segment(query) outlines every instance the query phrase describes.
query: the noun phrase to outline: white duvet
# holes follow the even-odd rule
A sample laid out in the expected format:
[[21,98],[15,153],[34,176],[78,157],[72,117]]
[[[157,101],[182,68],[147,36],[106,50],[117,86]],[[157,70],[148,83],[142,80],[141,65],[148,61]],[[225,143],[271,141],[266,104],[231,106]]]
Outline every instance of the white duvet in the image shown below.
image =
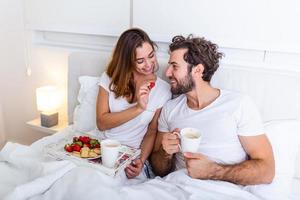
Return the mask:
[[219,181],[210,181],[196,180],[191,178],[187,175],[185,170],[176,171],[163,178],[158,177],[154,179],[145,181],[136,180],[128,181],[121,173],[118,177],[112,178],[94,169],[83,167],[79,167],[68,161],[49,161],[44,159],[41,152],[43,146],[60,138],[71,132],[70,129],[63,132],[43,139],[35,143],[31,146],[24,146],[19,144],[9,143],[3,148],[0,154],[0,173],[1,177],[0,184],[0,199],[11,200],[22,200],[28,199],[32,200],[43,199],[47,200],[72,199],[105,199],[109,200],[116,199],[136,199],[141,200],[160,199],[169,200],[173,199],[186,200],[215,200],[229,200],[233,199],[246,200],[256,200],[258,198],[236,185],[227,182]]

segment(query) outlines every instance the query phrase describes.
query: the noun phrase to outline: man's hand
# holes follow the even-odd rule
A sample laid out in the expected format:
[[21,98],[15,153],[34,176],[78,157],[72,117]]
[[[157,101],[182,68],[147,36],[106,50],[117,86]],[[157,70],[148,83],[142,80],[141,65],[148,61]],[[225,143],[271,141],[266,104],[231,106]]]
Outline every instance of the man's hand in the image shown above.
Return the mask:
[[132,163],[125,168],[125,171],[127,178],[132,179],[130,178],[134,178],[140,174],[143,168],[143,164],[144,165],[140,158],[137,159],[133,161],[132,162]]
[[184,154],[186,165],[187,170],[190,177],[200,179],[210,179],[213,177],[218,166],[217,163],[214,162],[210,160],[205,156],[199,153],[194,153],[186,152]]
[[162,141],[162,147],[165,152],[170,155],[172,155],[180,151],[179,147],[180,141],[178,135],[179,129],[175,129],[172,133],[167,133],[163,134]]

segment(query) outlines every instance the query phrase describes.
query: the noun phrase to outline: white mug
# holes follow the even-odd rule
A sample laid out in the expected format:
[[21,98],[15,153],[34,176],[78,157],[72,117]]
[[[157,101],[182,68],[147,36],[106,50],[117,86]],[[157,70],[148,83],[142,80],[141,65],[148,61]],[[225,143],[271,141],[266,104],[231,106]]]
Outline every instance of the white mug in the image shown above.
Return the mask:
[[181,130],[179,136],[180,134],[181,145],[180,145],[182,153],[186,152],[190,152],[195,153],[198,151],[199,145],[201,141],[201,134],[199,130],[195,128],[185,128]]
[[106,140],[101,141],[101,151],[102,163],[105,167],[112,168],[113,168],[118,158],[119,153],[121,145],[117,140],[106,139]]

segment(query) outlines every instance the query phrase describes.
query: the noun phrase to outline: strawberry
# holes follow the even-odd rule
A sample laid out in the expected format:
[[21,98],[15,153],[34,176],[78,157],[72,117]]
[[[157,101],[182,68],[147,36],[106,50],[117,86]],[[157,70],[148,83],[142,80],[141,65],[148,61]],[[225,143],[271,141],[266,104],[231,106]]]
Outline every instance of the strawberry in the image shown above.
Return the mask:
[[67,152],[73,152],[73,149],[71,145],[70,144],[66,144],[64,148]]
[[150,81],[152,82],[149,82],[147,86],[150,91],[155,85],[155,82],[154,81]]
[[96,144],[95,143],[94,148],[100,148],[100,144],[98,144],[100,143]]
[[91,146],[88,142],[88,144],[84,144],[83,147],[86,147],[91,148]]
[[81,148],[77,143],[73,143],[72,146],[73,151],[75,151],[80,152]]
[[78,141],[79,141],[78,137],[73,137],[73,143],[77,142]]
[[90,141],[90,137],[86,136],[79,136],[79,140],[85,144],[88,144]]

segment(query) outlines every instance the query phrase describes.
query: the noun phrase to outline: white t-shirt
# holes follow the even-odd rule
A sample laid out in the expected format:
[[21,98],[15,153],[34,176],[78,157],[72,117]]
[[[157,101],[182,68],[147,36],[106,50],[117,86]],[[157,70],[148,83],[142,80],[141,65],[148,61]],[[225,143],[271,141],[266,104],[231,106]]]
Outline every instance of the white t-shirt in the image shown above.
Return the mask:
[[[206,107],[200,110],[192,110],[187,105],[187,99],[185,95],[181,95],[178,97],[169,101],[163,108],[158,123],[158,130],[161,132],[170,132],[177,128],[182,129],[186,127],[193,127],[199,129],[202,135],[202,139],[197,151],[207,156],[211,159],[222,164],[234,164],[239,163],[247,159],[247,155],[240,142],[238,136],[252,136],[264,134],[262,122],[258,110],[250,98],[239,93],[226,90],[220,90],[220,95],[216,100]],[[176,153],[176,169],[184,168],[185,164],[182,153]]]
[[[142,113],[136,117],[129,121],[117,127],[109,129],[104,132],[106,138],[115,139],[121,142],[121,144],[127,145],[135,148],[139,148],[143,138],[147,131],[148,126],[154,116],[156,110],[162,107],[171,97],[170,87],[168,83],[158,77],[155,83],[155,87],[151,89],[148,102],[147,109]],[[111,79],[105,71],[100,77],[99,86],[101,86],[108,92],[109,98],[109,106],[110,112],[119,112],[134,106],[137,104],[135,103],[129,104],[126,99],[122,97],[116,98],[114,92],[109,90],[109,84],[111,83]]]

